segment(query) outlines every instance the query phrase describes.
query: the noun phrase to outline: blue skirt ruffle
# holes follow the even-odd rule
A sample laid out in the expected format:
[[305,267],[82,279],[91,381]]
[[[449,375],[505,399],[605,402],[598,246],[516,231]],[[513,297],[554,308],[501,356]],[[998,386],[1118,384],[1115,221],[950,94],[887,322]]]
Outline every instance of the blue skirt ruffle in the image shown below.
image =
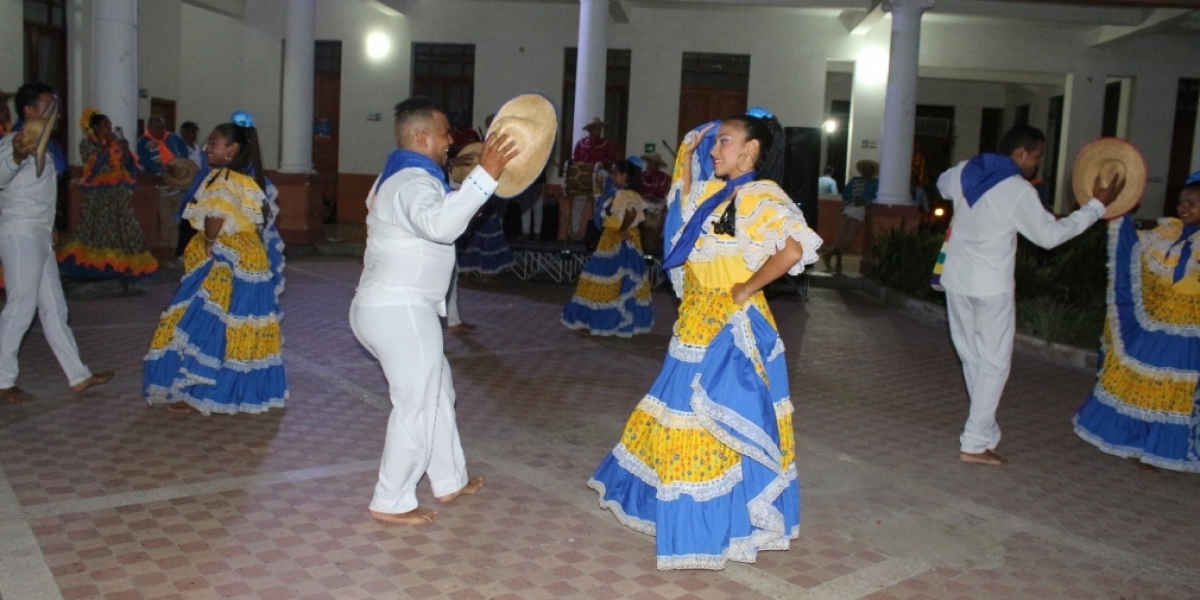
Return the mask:
[[[781,435],[790,442],[793,431],[779,431],[779,415],[791,412],[785,358],[776,332],[756,307],[738,313],[713,340],[700,359],[668,353],[664,368],[637,410],[668,415],[670,419],[692,419],[719,440],[724,450],[738,453],[740,464],[706,481],[662,483],[652,465],[669,457],[637,456],[621,443],[603,460],[587,484],[601,494],[600,504],[614,513],[620,522],[638,531],[656,536],[658,569],[722,569],[728,561],[755,562],[759,550],[784,550],[797,535],[800,521],[799,483],[791,453],[784,454]],[[632,430],[636,419],[631,419],[625,436],[635,438],[647,433]]]
[[643,255],[631,241],[621,240],[619,231],[607,228],[596,252],[592,254],[581,273],[576,292],[563,310],[561,321],[568,328],[589,330],[592,335],[626,337],[649,332],[653,324],[653,305],[646,276],[646,267]]

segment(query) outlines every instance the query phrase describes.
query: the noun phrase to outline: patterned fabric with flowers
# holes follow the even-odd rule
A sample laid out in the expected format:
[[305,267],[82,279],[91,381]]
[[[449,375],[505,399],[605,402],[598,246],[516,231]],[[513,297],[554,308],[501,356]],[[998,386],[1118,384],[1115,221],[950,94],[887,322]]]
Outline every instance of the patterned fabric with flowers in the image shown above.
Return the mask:
[[1102,358],[1096,387],[1074,418],[1076,434],[1105,452],[1163,468],[1200,473],[1200,412],[1196,403],[1200,371],[1200,242],[1200,231],[1185,228],[1178,219],[1164,219],[1152,231],[1137,231],[1130,215],[1110,223],[1109,237],[1110,269],[1107,313],[1102,342]]

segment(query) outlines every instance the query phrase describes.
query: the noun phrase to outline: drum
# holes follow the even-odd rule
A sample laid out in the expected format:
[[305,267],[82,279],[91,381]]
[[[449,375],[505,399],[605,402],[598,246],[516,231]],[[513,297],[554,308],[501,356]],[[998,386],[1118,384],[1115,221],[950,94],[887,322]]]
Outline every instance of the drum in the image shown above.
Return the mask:
[[661,254],[663,241],[663,228],[667,211],[665,203],[646,201],[645,206],[645,221],[640,225],[643,247],[643,251],[647,254],[651,254],[657,256]]
[[567,197],[572,198],[578,196],[585,196],[593,194],[593,175],[594,163],[586,162],[571,162],[568,166],[567,173],[564,182]]

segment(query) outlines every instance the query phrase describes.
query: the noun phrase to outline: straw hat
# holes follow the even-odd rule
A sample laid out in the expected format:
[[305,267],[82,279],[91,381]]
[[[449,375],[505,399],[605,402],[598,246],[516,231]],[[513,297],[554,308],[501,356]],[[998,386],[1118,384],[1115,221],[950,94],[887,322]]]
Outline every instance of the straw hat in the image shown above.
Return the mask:
[[582,127],[583,130],[590,130],[594,128],[604,129],[606,125],[600,118],[596,117],[590,122]]
[[879,174],[880,166],[878,162],[870,159],[864,159],[856,162],[855,167],[856,171],[863,175],[865,170],[871,170],[876,177]]
[[25,123],[21,132],[22,138],[27,140],[31,138],[35,139],[35,149],[33,153],[35,161],[35,172],[37,177],[41,177],[44,171],[46,163],[46,157],[52,133],[59,117],[59,103],[57,97],[54,97],[41,116],[29,119]]
[[660,154],[656,152],[652,153],[644,154],[641,157],[647,164],[652,163],[657,163],[660,167],[665,167],[667,163],[663,160]]
[[[199,170],[198,165],[189,159],[182,157],[177,157],[168,162],[162,172],[162,180],[169,186],[178,190],[186,190],[190,188]],[[172,171],[178,172],[178,175],[172,175]]]
[[479,156],[482,152],[483,146],[483,142],[473,142],[464,146],[456,153],[455,158],[469,158],[469,162],[456,165],[451,168],[450,176],[453,181],[457,183],[461,183],[479,163]]
[[1147,177],[1144,159],[1136,147],[1125,140],[1114,137],[1104,137],[1087,144],[1077,155],[1072,171],[1072,184],[1077,203],[1082,205],[1091,199],[1095,180],[1099,177],[1103,185],[1110,185],[1118,174],[1125,179],[1125,185],[1121,193],[1113,203],[1106,208],[1105,219],[1115,218],[1132,210],[1138,203],[1143,193]]
[[508,163],[499,179],[495,195],[505,198],[517,196],[536,180],[545,167],[555,138],[557,127],[557,114],[554,106],[548,98],[538,93],[529,93],[514,98],[501,107],[488,131],[488,136],[504,133],[517,142],[518,155]]

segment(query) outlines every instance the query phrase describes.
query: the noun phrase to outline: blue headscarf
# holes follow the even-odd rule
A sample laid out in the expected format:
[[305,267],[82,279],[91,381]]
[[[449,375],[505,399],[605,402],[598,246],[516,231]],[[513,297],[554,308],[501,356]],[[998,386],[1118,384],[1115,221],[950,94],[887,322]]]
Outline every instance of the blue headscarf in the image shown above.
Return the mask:
[[1021,169],[1011,157],[996,153],[984,153],[969,160],[962,170],[961,175],[961,184],[964,196],[969,207],[973,207],[984,194],[1002,181],[1016,175],[1021,175]]

